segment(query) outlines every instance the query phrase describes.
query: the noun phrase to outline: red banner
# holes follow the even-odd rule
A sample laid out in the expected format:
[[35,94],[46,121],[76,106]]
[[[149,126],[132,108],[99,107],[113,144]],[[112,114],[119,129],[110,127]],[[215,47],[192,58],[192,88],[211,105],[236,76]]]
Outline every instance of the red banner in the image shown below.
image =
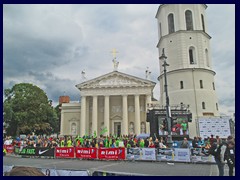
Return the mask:
[[110,160],[108,159],[116,160],[125,159],[125,148],[99,148],[98,151],[98,158],[101,159],[105,159]]
[[76,148],[76,158],[87,159],[96,159],[97,157],[97,148],[80,148],[76,147],[75,150]]
[[7,153],[13,153],[14,150],[14,146],[12,145],[4,145],[5,150],[6,148]]
[[55,150],[55,157],[68,158],[74,158],[74,147],[56,147]]

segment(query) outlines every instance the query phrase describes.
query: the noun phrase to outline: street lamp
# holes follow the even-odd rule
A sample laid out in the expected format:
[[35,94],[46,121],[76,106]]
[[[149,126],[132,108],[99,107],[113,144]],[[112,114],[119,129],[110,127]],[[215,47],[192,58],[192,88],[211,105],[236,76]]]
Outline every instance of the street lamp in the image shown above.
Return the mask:
[[162,50],[162,55],[158,59],[163,61],[163,65],[162,65],[164,68],[164,75],[165,83],[164,87],[166,95],[166,114],[167,122],[168,130],[168,134],[167,143],[170,148],[172,146],[172,142],[171,125],[171,112],[169,103],[169,99],[167,85],[167,81],[166,66],[169,66],[169,64],[167,64],[166,60],[167,58],[164,53],[164,47]]

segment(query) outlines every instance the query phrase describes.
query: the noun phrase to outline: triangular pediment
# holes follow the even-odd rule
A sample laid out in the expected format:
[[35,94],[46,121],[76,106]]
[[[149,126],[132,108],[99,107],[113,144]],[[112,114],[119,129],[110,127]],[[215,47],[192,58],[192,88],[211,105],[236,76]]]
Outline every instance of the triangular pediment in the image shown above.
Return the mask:
[[82,83],[75,86],[79,89],[98,88],[117,87],[142,87],[146,86],[147,87],[152,86],[154,87],[156,83],[153,82],[148,80],[143,79],[136,77],[123,73],[116,71],[109,73],[99,77]]

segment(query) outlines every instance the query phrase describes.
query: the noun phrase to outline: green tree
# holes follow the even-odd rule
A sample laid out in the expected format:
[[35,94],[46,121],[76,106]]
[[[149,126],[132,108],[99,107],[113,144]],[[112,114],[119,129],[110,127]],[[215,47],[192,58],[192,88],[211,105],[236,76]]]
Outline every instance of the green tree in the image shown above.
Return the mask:
[[60,133],[60,128],[61,114],[61,108],[60,110],[61,106],[59,103],[55,108],[55,111],[57,115],[57,123],[56,132],[59,133]]
[[36,86],[28,83],[21,83],[15,85],[10,89],[5,89],[4,92],[5,96],[4,105],[4,121],[6,125],[6,129],[7,135],[11,135],[13,136],[18,135],[21,133],[27,134],[33,132],[37,134],[49,134],[53,133],[54,126],[56,128],[57,116],[55,110],[49,103],[48,98],[46,94],[43,90]]

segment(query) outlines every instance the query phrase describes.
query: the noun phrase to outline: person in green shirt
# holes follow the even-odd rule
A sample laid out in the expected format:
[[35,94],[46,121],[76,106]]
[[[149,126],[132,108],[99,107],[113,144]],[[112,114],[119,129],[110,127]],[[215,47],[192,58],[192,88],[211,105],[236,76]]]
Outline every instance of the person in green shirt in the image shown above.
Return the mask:
[[72,147],[72,142],[70,138],[69,138],[67,142],[67,147]]
[[182,131],[183,131],[183,135],[186,135],[187,129],[187,125],[186,121],[184,121],[181,123]]
[[144,144],[145,144],[143,139],[141,139],[139,145],[140,148],[144,148]]
[[60,143],[60,147],[64,147],[64,139],[62,139]]
[[4,147],[3,149],[3,155],[4,157],[7,153],[7,151]]
[[120,142],[119,138],[117,138],[116,143],[116,147],[119,147],[119,142]]
[[109,143],[107,137],[104,139],[104,147],[106,147],[106,149],[109,145]]
[[112,145],[112,138],[110,136],[108,145],[109,149]]

